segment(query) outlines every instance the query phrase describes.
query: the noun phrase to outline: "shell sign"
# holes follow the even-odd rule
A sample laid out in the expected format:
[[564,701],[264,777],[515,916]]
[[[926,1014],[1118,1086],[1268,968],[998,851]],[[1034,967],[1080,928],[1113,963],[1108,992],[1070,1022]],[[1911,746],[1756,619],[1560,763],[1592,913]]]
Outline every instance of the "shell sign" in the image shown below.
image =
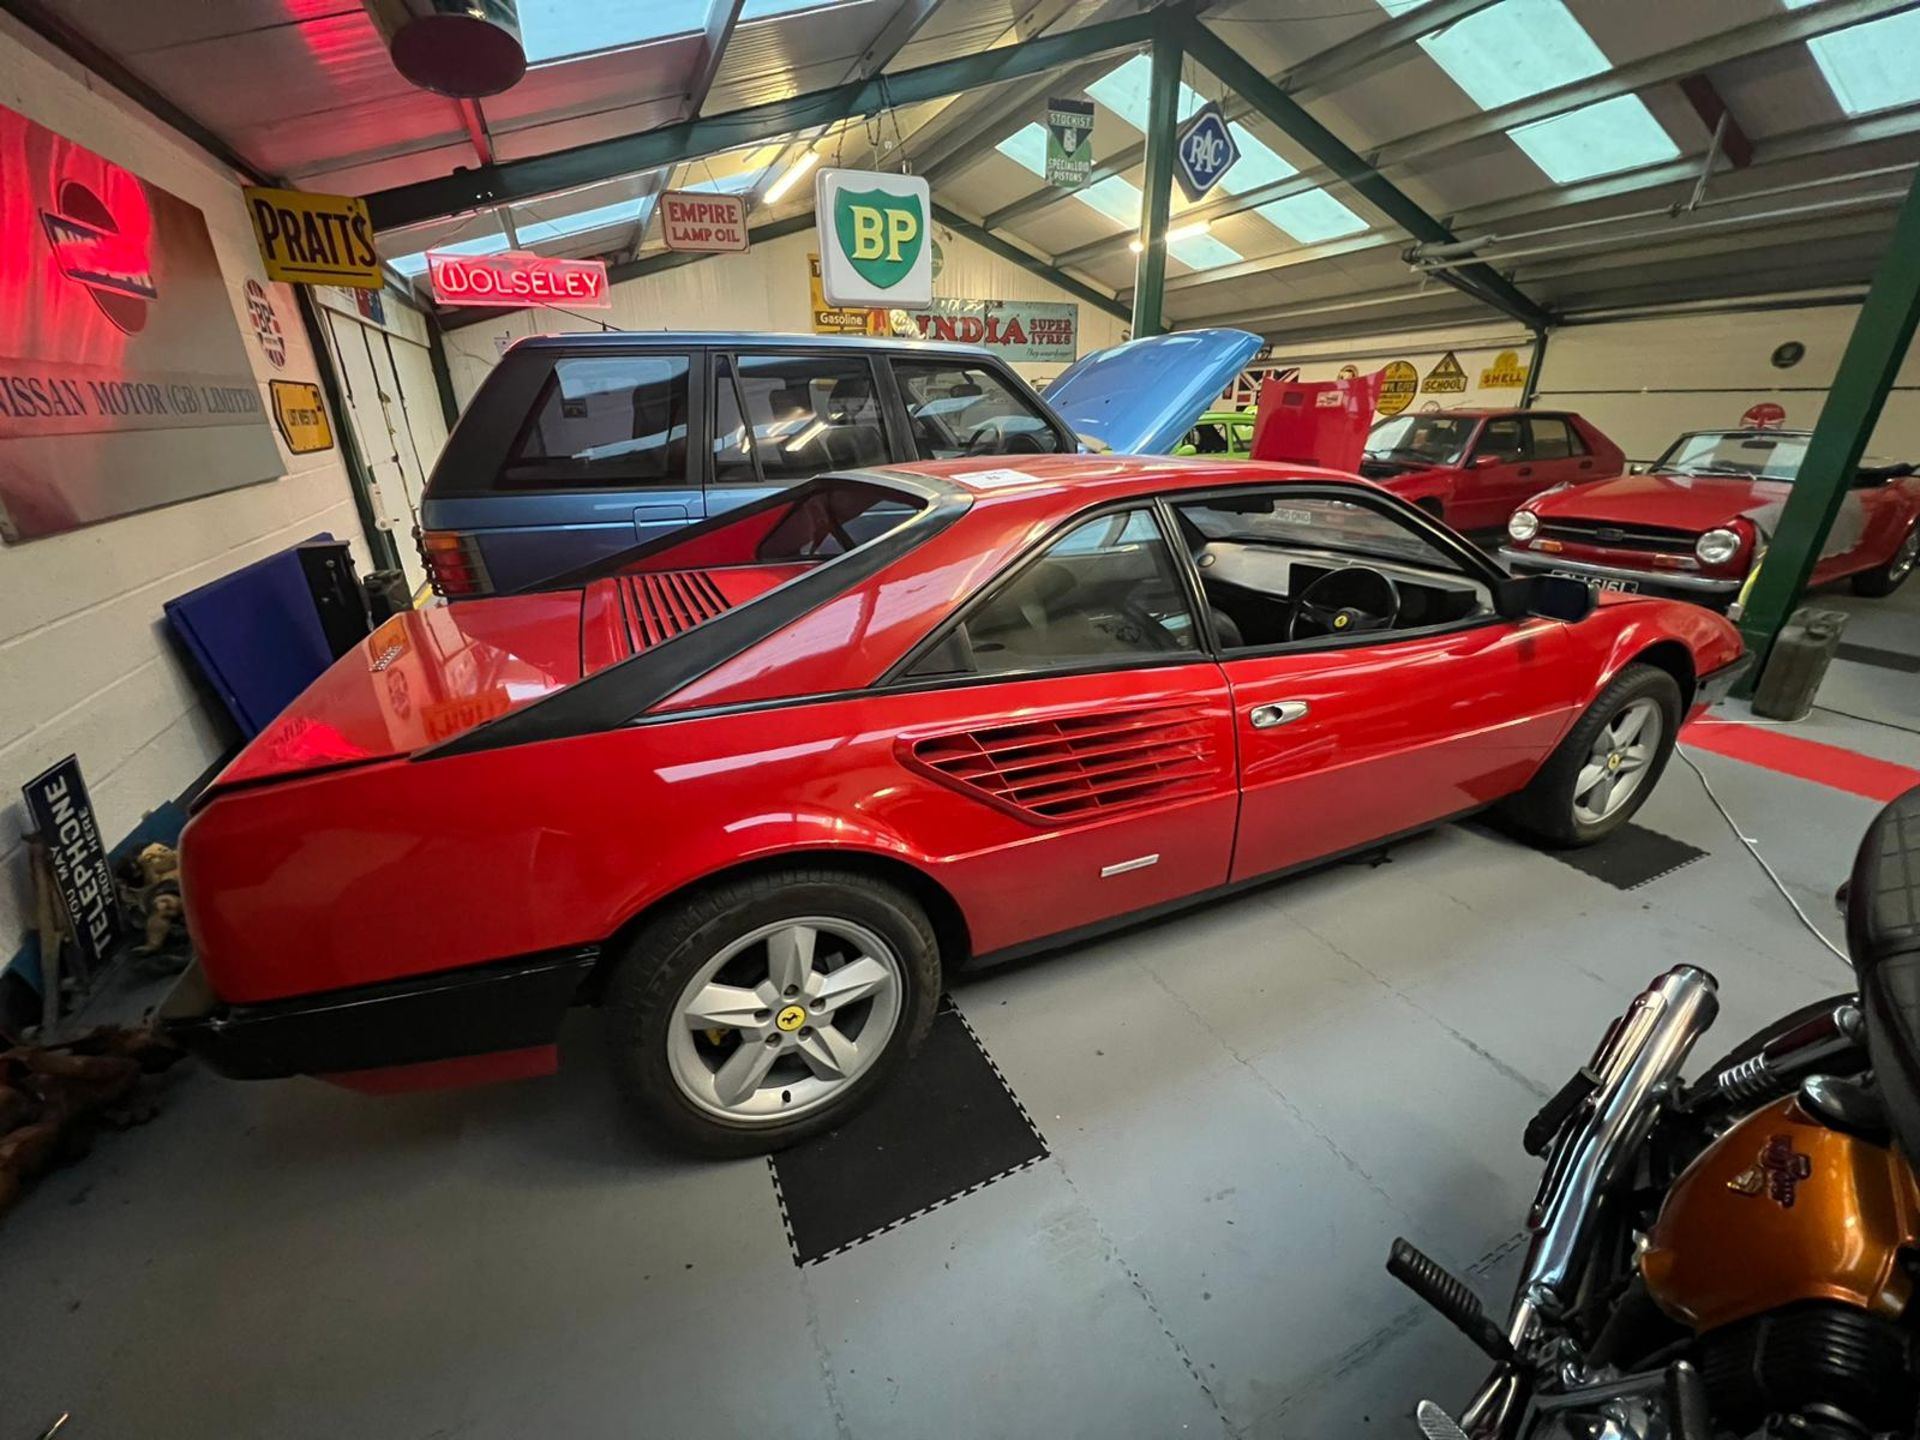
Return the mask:
[[1506,350],[1498,353],[1491,365],[1481,371],[1479,377],[1479,387],[1483,389],[1519,389],[1524,387],[1528,373],[1528,366],[1521,363],[1516,351]]

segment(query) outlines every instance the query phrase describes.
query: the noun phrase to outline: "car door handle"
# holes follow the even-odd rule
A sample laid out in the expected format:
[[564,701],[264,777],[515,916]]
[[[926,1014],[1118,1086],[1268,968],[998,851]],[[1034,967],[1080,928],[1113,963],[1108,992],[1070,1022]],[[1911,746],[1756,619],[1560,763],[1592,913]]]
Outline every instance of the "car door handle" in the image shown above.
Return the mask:
[[1269,728],[1293,722],[1307,715],[1310,707],[1306,701],[1289,700],[1254,707],[1249,714],[1249,721],[1253,728],[1260,729]]
[[1532,466],[1521,466],[1517,472],[1520,477],[1526,477],[1532,474]]

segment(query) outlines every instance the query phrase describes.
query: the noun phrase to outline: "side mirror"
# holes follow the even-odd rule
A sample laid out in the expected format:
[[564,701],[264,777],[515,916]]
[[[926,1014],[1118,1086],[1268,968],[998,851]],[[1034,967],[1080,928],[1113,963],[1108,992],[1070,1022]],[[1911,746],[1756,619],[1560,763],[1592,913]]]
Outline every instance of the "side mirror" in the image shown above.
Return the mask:
[[1501,457],[1492,453],[1477,453],[1470,462],[1470,468],[1477,469],[1489,468],[1501,463]]
[[1570,577],[1545,574],[1532,574],[1505,578],[1495,586],[1495,609],[1503,618],[1518,619],[1531,615],[1570,623],[1578,622],[1591,613],[1596,604],[1593,587],[1584,581]]

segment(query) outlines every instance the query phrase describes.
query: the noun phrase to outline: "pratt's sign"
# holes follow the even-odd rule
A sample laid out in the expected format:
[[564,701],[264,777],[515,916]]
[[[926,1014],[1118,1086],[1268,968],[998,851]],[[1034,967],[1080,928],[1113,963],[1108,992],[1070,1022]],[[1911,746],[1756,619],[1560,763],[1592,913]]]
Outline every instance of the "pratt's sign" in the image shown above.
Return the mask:
[[53,880],[67,913],[82,958],[92,970],[109,955],[123,932],[123,919],[116,898],[106,852],[76,757],[71,755],[27,783],[22,790],[32,828],[45,846]]
[[669,250],[712,253],[743,252],[749,249],[746,200],[744,196],[667,191],[661,195],[659,203],[663,241]]
[[928,234],[931,211],[929,183],[920,176],[826,168],[818,174],[815,187],[817,223],[823,244],[822,283],[824,298],[833,306],[912,308],[928,306],[932,299],[932,248]]
[[491,255],[469,256],[430,251],[427,257],[434,300],[450,305],[518,308],[545,305],[567,308],[611,309],[606,262],[546,257],[531,253],[509,251]]
[[384,284],[366,202],[359,198],[271,188],[245,187],[245,200],[270,280],[380,290]]

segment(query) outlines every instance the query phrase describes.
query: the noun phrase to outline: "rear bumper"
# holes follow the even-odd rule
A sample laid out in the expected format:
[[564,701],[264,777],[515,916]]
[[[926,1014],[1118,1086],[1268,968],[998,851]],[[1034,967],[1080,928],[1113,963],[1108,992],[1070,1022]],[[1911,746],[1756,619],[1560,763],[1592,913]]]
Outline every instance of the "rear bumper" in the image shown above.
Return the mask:
[[1734,599],[1744,582],[1736,578],[1716,578],[1662,571],[1646,570],[1568,559],[1553,555],[1518,550],[1504,545],[1498,555],[1514,569],[1537,572],[1557,572],[1600,581],[1631,581],[1640,593],[1674,595],[1695,600]]
[[581,948],[382,984],[246,1005],[229,1005],[217,998],[197,962],[181,977],[158,1011],[157,1020],[168,1035],[227,1077],[252,1079],[386,1069],[553,1044],[562,1017],[598,958],[597,949]]

